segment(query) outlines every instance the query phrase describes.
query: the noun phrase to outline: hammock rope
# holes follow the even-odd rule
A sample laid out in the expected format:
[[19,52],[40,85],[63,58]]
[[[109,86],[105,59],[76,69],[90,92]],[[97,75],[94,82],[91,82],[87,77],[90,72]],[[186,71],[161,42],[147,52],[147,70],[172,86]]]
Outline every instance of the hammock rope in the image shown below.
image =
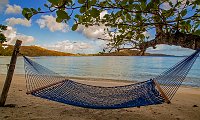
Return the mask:
[[198,57],[199,55],[200,50],[197,50],[192,54],[179,62],[173,66],[156,77],[154,79],[160,84],[162,89],[165,93],[167,97],[171,100],[182,83],[186,77],[192,66]]
[[[81,107],[99,109],[113,109],[122,108],[143,106],[157,104],[161,104],[165,102],[167,97],[170,101],[184,80],[189,71],[197,58],[199,56],[200,50],[198,50],[192,54],[176,64],[156,77],[152,79],[146,81],[128,85],[123,86],[109,87],[94,86],[80,83],[70,80],[69,80],[55,72],[47,68],[24,56],[24,65],[27,89],[27,94],[31,94],[38,97],[67,104]],[[164,92],[159,91],[159,86],[162,91]]]

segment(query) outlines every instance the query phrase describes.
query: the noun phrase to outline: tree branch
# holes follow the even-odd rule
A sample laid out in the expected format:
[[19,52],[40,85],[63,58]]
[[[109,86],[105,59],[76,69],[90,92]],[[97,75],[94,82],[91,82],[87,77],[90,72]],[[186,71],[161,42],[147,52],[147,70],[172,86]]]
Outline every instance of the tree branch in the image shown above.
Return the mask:
[[139,46],[140,48],[140,50],[144,51],[148,48],[151,47],[156,48],[156,45],[162,44],[171,45],[180,46],[184,48],[187,48],[195,50],[200,49],[200,36],[196,35],[183,33],[179,32],[174,33],[176,34],[167,34],[169,33],[162,34],[162,37],[158,37],[152,40],[148,41],[147,41],[143,43]]

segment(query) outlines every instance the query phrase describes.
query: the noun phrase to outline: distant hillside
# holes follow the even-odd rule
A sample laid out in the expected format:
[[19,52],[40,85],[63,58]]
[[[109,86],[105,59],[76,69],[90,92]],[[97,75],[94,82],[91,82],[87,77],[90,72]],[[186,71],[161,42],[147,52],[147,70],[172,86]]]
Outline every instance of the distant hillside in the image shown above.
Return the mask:
[[[76,54],[60,52],[52,50],[48,50],[37,46],[21,46],[20,50],[20,54],[21,53],[26,56],[140,56],[140,52],[137,50],[122,50],[119,52],[104,53],[92,54]],[[14,46],[10,45],[6,48],[4,49],[0,43],[0,56],[11,56],[13,51],[13,47]],[[170,55],[160,54],[155,54],[145,53],[145,56],[168,56]]]
[[[137,50],[122,50],[118,52],[114,51],[116,52],[104,53],[92,54],[92,56],[140,56],[140,52]],[[160,54],[155,54],[145,53],[144,57],[145,56],[168,56],[170,55]]]
[[[50,50],[49,50],[36,46],[21,46],[20,50],[20,54],[21,53],[26,56],[72,56],[76,54],[68,53],[61,52]],[[2,45],[0,43],[0,56],[11,56],[13,51],[13,46],[9,45],[7,48],[3,49]]]

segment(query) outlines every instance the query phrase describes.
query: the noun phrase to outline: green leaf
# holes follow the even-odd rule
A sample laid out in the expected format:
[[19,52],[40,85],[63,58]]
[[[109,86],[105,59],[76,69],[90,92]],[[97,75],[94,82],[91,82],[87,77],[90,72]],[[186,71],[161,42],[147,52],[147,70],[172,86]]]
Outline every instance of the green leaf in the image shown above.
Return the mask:
[[30,20],[30,19],[33,15],[32,11],[28,8],[24,8],[22,11],[22,15],[28,20]]
[[186,3],[186,5],[189,5],[191,3],[187,0]]
[[187,20],[186,23],[189,24],[190,24],[191,20]]
[[137,13],[135,17],[135,19],[139,21],[142,20],[142,17],[140,13]]
[[6,38],[4,34],[0,33],[0,42],[1,44],[5,42],[6,42]]
[[120,17],[121,16],[123,11],[118,11],[115,15],[116,17]]
[[142,34],[140,34],[136,36],[136,39],[139,40],[139,39],[142,40],[146,37]]
[[152,10],[150,9],[153,9],[153,7],[152,7],[154,4],[153,0],[152,2],[151,0],[148,4],[147,2],[146,9]]
[[48,5],[46,4],[43,5],[48,8]]
[[62,19],[66,19],[69,20],[70,19],[70,15],[69,17],[68,15],[65,11],[61,10],[57,10],[59,11],[56,11],[58,18]]
[[85,3],[85,0],[78,0],[78,3],[83,4]]
[[78,19],[78,20],[81,24],[83,21],[83,16],[79,16]]
[[167,2],[169,3],[170,7],[173,7],[173,3],[171,1]]
[[33,9],[35,8],[30,8],[33,14],[37,14],[37,10]]
[[90,4],[94,5],[95,3],[96,5],[97,0],[91,0]]
[[79,15],[77,14],[76,13],[75,18],[79,18]]
[[128,12],[126,15],[127,20],[131,20],[131,16]]
[[60,23],[64,20],[61,18],[57,17],[56,20],[56,22]]
[[129,38],[133,37],[132,36],[132,33],[130,32],[128,32],[126,36]]
[[109,19],[109,15],[107,14],[106,13],[103,17],[103,18],[108,19]]
[[194,30],[196,30],[200,25],[199,24],[195,24],[194,26]]
[[100,5],[101,6],[105,6],[107,2],[108,1],[103,1],[99,3]]
[[38,11],[41,11],[41,8],[38,8]]
[[200,35],[200,30],[197,30],[192,34],[196,35]]
[[23,16],[28,20],[30,20],[30,18],[34,15],[31,13],[27,13]]
[[187,13],[187,9],[186,9],[182,11],[181,10],[181,15],[182,17],[186,15]]
[[100,15],[100,11],[95,8],[91,8],[93,9],[90,11],[91,16],[95,18],[99,16]]
[[129,4],[133,4],[134,0],[129,0]]
[[195,9],[196,7],[196,5],[194,5],[193,4],[192,9]]
[[146,7],[146,0],[141,0],[141,6],[144,10]]
[[122,0],[120,4],[123,6],[127,4],[128,0]]
[[200,1],[198,0],[196,0],[195,3],[195,4],[200,5]]
[[28,8],[23,8],[23,10],[27,12],[31,12],[32,11]]
[[72,26],[72,30],[75,31],[77,29],[78,25],[79,24],[75,24]]
[[22,15],[25,17],[27,13],[27,12],[24,8],[22,11]]
[[85,13],[86,12],[86,8],[87,7],[83,6],[80,8],[80,13]]
[[141,6],[138,4],[134,4],[134,8],[139,11],[141,10]]
[[57,5],[59,1],[60,0],[47,0],[54,5]]

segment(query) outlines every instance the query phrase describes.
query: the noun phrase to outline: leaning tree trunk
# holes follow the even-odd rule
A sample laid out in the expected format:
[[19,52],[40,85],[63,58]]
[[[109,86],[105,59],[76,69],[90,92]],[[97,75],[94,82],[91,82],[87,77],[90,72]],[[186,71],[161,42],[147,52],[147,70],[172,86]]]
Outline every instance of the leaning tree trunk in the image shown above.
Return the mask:
[[[178,31],[179,21],[177,21],[177,32],[173,34],[171,33],[165,32],[163,31],[163,27],[168,27],[163,24],[157,24],[155,25],[156,31],[156,35],[155,39],[148,41],[145,42],[140,45],[139,46],[141,52],[143,56],[147,48],[152,47],[155,49],[156,47],[154,46],[161,44],[171,45],[180,46],[184,48],[188,48],[193,49],[195,50],[200,48],[200,36],[195,35],[191,34],[182,33]],[[156,13],[159,11],[152,11],[154,12],[153,17],[153,19],[155,23],[159,22],[164,23],[163,19],[160,17],[159,13]]]
[[187,34],[179,32],[174,33],[176,34],[171,34],[167,33],[161,34],[154,39],[149,41],[147,41],[143,43],[139,46],[141,51],[141,55],[143,55],[147,48],[152,47],[155,49],[156,47],[156,45],[162,44],[171,45],[180,46],[184,48],[189,48],[195,50],[200,49],[200,36],[191,34]]

